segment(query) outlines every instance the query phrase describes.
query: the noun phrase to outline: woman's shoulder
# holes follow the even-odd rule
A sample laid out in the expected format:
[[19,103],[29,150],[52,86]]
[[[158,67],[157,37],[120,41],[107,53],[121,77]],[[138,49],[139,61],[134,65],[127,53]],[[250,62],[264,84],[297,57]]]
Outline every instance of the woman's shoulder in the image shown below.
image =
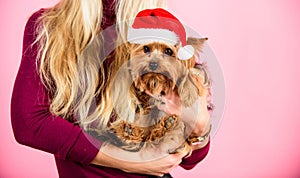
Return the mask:
[[27,24],[29,23],[36,24],[36,23],[41,15],[47,10],[44,8],[42,8],[34,12],[30,15],[28,19]]
[[36,32],[40,19],[41,16],[46,12],[47,12],[47,9],[43,8],[42,8],[38,10],[33,12],[29,17],[26,23],[24,31],[24,37],[25,42],[30,42],[27,44],[32,44],[34,40],[36,37]]

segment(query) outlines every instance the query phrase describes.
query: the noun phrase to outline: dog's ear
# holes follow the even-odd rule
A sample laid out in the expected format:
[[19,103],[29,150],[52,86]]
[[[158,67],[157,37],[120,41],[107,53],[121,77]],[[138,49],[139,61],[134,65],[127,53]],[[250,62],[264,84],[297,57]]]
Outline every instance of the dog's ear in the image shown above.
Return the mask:
[[196,62],[196,58],[199,59],[200,57],[200,53],[205,42],[206,40],[207,42],[208,38],[202,38],[188,37],[187,41],[187,45],[191,45],[194,49],[195,51],[193,56],[188,60],[181,60],[181,62],[186,68],[190,69],[194,67]]
[[201,52],[205,42],[209,39],[207,38],[200,38],[192,37],[188,37],[187,41],[187,45],[191,45],[195,50],[195,54],[193,54],[197,57],[199,57],[200,53]]
[[188,37],[187,41],[187,45],[191,45],[192,46],[196,49],[201,49],[204,44],[208,39],[207,37],[203,38],[189,37]]

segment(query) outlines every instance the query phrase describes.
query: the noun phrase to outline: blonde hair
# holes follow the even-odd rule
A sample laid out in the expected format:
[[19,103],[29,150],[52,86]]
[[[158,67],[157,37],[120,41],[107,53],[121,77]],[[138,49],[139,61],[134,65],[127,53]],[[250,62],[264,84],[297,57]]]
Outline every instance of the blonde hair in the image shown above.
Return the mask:
[[[105,92],[108,85],[103,83],[112,76],[120,65],[125,62],[123,58],[117,58],[110,70],[111,74],[107,76],[108,78],[102,76],[104,71],[98,59],[99,54],[95,53],[93,54],[85,55],[87,48],[99,48],[102,44],[96,39],[100,31],[103,13],[103,8],[102,0],[62,0],[55,6],[46,10],[39,19],[39,25],[37,30],[38,36],[36,41],[39,46],[38,57],[38,64],[41,78],[45,85],[51,93],[51,99],[50,110],[53,114],[61,116],[67,119],[75,117],[83,128],[87,128],[90,123],[97,121],[100,127],[105,128],[109,121],[113,107],[110,92]],[[165,0],[119,0],[116,5],[116,16],[119,38],[122,42],[125,39],[129,23],[123,23],[129,19],[133,19],[140,10],[150,8],[165,7]],[[101,100],[97,104],[96,97],[101,94]],[[101,50],[92,50],[96,52]]]

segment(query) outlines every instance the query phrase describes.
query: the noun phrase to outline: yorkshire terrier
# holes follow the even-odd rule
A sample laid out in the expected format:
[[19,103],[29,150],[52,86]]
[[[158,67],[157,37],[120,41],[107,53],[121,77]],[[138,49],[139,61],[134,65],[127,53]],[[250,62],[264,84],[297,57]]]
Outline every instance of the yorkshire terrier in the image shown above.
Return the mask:
[[[133,101],[131,105],[134,109],[134,119],[130,121],[121,118],[124,116],[118,116],[120,119],[113,123],[107,133],[110,142],[126,150],[140,153],[145,159],[164,154],[182,152],[191,153],[190,143],[186,142],[185,126],[182,120],[176,115],[168,115],[157,108],[157,104],[163,104],[160,98],[172,91],[178,95],[184,108],[189,107],[193,105],[199,96],[207,96],[208,92],[206,71],[194,68],[195,64],[195,60],[207,38],[188,38],[187,44],[193,46],[196,52],[193,57],[187,60],[179,60],[177,56],[179,45],[172,45],[162,42],[154,42],[142,45],[138,44],[130,44],[130,59],[127,64],[126,69],[122,74],[122,78],[118,78],[115,82],[115,89],[121,89],[114,98],[120,98],[121,95],[126,96],[126,90],[131,92],[130,97],[136,99],[128,99]],[[114,101],[116,106],[116,113],[121,110],[122,106],[128,102],[123,100]],[[132,78],[126,81],[126,76]]]
[[[135,87],[142,92],[148,91],[155,96],[160,96],[169,93],[171,90],[176,92],[179,96],[184,107],[189,107],[197,100],[198,96],[202,96],[207,94],[207,90],[204,85],[205,79],[204,74],[194,68],[195,64],[195,54],[190,60],[181,60],[177,59],[178,45],[174,46],[163,42],[155,42],[144,45],[134,45],[131,55],[130,67]],[[187,44],[193,46],[196,51],[199,52],[203,44],[208,38],[188,38]]]

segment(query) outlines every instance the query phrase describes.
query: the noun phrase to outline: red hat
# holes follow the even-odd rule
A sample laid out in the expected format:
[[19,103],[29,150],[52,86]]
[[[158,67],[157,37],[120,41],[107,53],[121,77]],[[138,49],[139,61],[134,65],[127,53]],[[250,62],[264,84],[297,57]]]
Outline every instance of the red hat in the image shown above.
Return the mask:
[[171,45],[180,44],[181,46],[178,52],[178,58],[182,60],[186,60],[191,58],[194,54],[194,49],[191,45],[186,45],[186,33],[184,27],[178,19],[166,10],[159,8],[154,9],[147,9],[139,12],[134,20],[132,26],[128,30],[127,40],[131,43],[140,44],[144,44],[159,41],[170,43]]

